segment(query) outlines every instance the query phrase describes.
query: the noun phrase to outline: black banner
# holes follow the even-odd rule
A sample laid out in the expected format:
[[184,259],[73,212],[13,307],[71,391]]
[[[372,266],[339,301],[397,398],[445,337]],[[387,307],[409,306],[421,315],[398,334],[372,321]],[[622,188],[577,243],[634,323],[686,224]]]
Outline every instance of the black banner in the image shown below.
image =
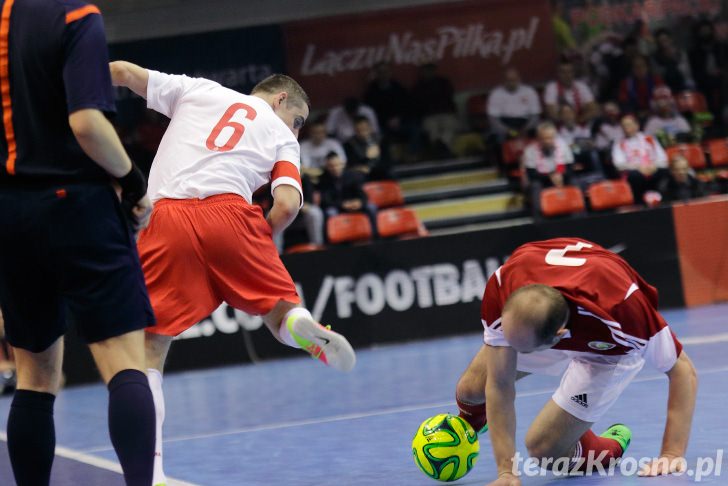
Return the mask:
[[[284,261],[297,284],[305,305],[318,318],[346,335],[355,347],[387,342],[418,339],[480,331],[480,303],[487,278],[499,267],[516,247],[529,241],[566,236],[581,237],[595,242],[620,254],[650,283],[659,289],[662,307],[683,306],[683,300],[672,212],[669,207],[623,214],[597,216],[403,241],[381,242],[363,246],[333,248],[327,251],[284,256]],[[261,319],[223,306],[207,319],[183,334],[173,345],[168,362],[169,371],[230,364],[300,353],[277,342],[264,327]],[[95,377],[88,359],[80,360],[81,346],[72,342],[66,368],[68,382],[86,381]]]

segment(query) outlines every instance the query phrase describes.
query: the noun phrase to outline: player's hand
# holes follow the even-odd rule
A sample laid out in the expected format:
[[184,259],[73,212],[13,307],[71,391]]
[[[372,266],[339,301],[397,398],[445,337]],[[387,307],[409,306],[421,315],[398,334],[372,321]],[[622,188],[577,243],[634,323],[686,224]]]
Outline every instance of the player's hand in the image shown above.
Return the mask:
[[503,473],[494,481],[490,482],[487,486],[521,486],[521,482],[518,477],[511,473]]
[[686,461],[684,457],[682,457],[671,455],[663,455],[656,460],[652,461],[646,465],[638,472],[638,476],[645,477],[652,477],[671,474],[685,471],[686,467]]
[[132,215],[135,221],[134,228],[135,232],[142,230],[148,226],[152,210],[152,202],[146,194],[142,199],[138,201],[136,205],[132,210]]

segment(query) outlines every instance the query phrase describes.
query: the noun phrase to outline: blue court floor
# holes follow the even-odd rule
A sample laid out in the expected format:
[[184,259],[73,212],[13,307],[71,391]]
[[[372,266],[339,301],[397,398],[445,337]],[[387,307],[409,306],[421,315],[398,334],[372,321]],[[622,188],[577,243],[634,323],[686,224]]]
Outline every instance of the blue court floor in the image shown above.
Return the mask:
[[[482,343],[479,333],[460,337],[380,347],[359,351],[357,368],[349,375],[339,374],[305,358],[168,375],[165,381],[167,408],[165,452],[167,475],[180,480],[169,484],[284,486],[408,486],[437,484],[416,469],[409,446],[414,431],[423,419],[441,412],[456,412],[453,398],[456,381]],[[665,312],[666,318],[681,339],[699,371],[700,390],[688,455],[689,467],[694,470],[699,456],[723,459],[717,449],[728,449],[726,409],[728,402],[728,304]],[[122,485],[122,480],[107,435],[105,389],[100,385],[66,388],[56,401],[58,456],[54,468],[53,485]],[[635,458],[652,457],[659,453],[667,396],[667,379],[655,370],[645,368],[594,430],[598,432],[617,421],[631,425],[634,436],[627,456]],[[558,379],[530,376],[518,383],[517,411],[518,415],[517,440],[521,454],[525,454],[523,439],[526,429],[558,384]],[[695,483],[695,476],[667,477],[652,479],[624,476],[563,479],[549,475],[522,479],[525,485],[678,485]],[[455,485],[484,485],[496,475],[488,435],[481,437],[481,456],[473,471]],[[0,485],[13,484],[4,441],[4,434],[0,434]],[[701,483],[728,485],[728,457],[724,458],[723,475],[703,477]],[[0,399],[0,430],[4,430],[10,399]]]

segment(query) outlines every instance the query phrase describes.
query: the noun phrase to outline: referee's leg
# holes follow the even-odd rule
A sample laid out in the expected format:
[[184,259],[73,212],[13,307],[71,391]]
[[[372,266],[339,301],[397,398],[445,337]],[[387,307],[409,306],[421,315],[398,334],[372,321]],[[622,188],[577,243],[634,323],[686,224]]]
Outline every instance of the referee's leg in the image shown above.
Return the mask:
[[145,371],[144,330],[137,330],[125,334],[88,344],[103,380],[107,385],[109,393],[108,423],[111,440],[122,467],[127,485],[132,486],[148,486],[152,484],[155,438],[155,412],[153,398]]
[[36,353],[20,348],[14,348],[17,370],[17,387],[12,403],[7,424],[8,446],[11,463],[18,486],[33,485],[45,485],[49,483],[55,448],[55,435],[53,413],[54,400],[60,386],[62,370],[63,342],[60,337],[47,350]]

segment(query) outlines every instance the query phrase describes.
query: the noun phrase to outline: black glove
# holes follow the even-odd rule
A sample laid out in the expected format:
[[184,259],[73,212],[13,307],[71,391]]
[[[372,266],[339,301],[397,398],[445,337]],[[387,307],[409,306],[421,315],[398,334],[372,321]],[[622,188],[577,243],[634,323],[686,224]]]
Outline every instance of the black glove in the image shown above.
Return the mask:
[[124,176],[116,179],[121,188],[121,204],[124,214],[135,230],[139,222],[134,215],[133,210],[139,201],[146,195],[147,189],[147,181],[141,170],[133,163],[130,172]]

